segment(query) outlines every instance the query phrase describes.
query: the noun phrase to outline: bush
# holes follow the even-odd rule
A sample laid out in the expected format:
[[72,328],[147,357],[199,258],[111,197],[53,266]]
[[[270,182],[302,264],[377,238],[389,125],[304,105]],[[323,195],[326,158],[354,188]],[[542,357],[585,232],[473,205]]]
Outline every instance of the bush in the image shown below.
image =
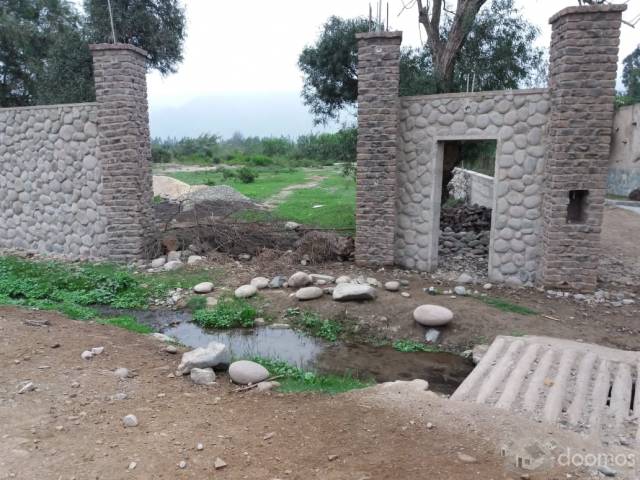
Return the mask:
[[224,329],[241,327],[248,328],[254,326],[254,320],[258,314],[257,310],[247,302],[243,300],[233,298],[231,299],[221,299],[217,305],[212,309],[201,309],[194,312],[193,321],[204,328],[217,328]]
[[236,176],[241,182],[246,184],[254,182],[258,175],[255,171],[247,167],[242,167],[236,172]]
[[222,178],[225,180],[236,178],[236,173],[232,170],[227,168],[223,168],[219,170],[222,175]]

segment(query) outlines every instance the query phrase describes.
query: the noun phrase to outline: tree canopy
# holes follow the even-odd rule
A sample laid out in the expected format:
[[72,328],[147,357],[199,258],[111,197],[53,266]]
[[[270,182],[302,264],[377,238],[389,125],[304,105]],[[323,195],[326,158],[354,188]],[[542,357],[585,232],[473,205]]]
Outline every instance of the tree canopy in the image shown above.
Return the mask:
[[[532,46],[540,31],[522,16],[512,0],[494,0],[476,16],[461,48],[456,57],[455,66],[448,91],[466,91],[468,77],[471,83],[475,74],[475,90],[513,89],[522,86],[546,84],[546,66],[544,60],[544,50]],[[325,24],[316,44],[305,48],[299,58],[299,65],[304,75],[303,100],[319,124],[337,118],[343,109],[354,105],[357,99],[357,50],[356,33],[369,30],[369,21],[363,18],[345,19],[331,17]],[[400,95],[413,95],[437,93],[441,91],[442,84],[435,70],[433,52],[428,44],[418,49],[406,48],[402,50],[400,66]],[[447,12],[442,20],[442,37],[446,36],[454,20]]]
[[626,89],[626,95],[629,99],[631,103],[635,103],[640,102],[640,44],[633,52],[624,59],[623,64],[623,71],[622,82]]
[[[0,100],[0,107],[91,101],[95,97],[93,81],[91,56],[88,47],[88,43],[111,42],[111,28],[105,0],[85,0],[85,12],[77,12],[67,0],[3,0],[0,4]],[[111,0],[117,41],[134,44],[147,50],[151,55],[150,66],[164,74],[174,72],[182,58],[182,48],[185,35],[185,14],[177,0]]]

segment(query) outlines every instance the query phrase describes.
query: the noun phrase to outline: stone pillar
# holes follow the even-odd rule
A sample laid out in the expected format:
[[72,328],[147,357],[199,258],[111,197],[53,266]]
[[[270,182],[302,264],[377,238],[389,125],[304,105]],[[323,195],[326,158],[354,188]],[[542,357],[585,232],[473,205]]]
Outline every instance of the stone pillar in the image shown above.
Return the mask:
[[107,232],[108,258],[115,261],[127,261],[144,256],[153,228],[151,155],[146,80],[146,64],[148,56],[144,50],[128,44],[98,44],[90,46],[93,58],[97,108],[98,136],[98,157],[103,171],[103,199],[108,221]]
[[369,266],[390,265],[394,264],[394,241],[396,221],[396,176],[399,118],[399,76],[401,32],[370,32],[358,34],[358,127],[355,259],[357,264]]
[[614,102],[621,17],[625,5],[595,5],[591,6],[565,8],[551,18],[552,32],[550,55],[550,82],[551,110],[548,125],[548,139],[545,169],[545,189],[543,209],[543,243],[544,253],[541,268],[541,280],[544,285],[586,291],[596,287],[602,221],[605,198],[614,110]]

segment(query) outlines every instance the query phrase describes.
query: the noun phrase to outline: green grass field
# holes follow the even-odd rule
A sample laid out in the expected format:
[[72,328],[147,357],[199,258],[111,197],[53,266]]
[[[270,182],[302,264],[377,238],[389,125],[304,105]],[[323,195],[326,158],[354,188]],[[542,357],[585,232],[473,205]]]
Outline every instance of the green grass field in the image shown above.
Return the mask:
[[172,172],[167,175],[191,185],[226,185],[230,186],[253,200],[262,201],[274,195],[287,186],[296,184],[303,183],[308,179],[310,172],[300,169],[295,169],[291,170],[283,169],[256,168],[252,170],[259,174],[255,181],[251,183],[243,183],[236,178],[232,178],[224,179],[222,173],[218,172]]

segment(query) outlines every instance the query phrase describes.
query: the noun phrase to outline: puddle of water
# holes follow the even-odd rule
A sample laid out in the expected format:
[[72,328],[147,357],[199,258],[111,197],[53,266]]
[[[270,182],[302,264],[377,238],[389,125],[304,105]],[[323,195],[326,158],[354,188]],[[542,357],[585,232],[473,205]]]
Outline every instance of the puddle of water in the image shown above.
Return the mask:
[[473,365],[458,355],[447,353],[416,352],[412,353],[400,352],[389,346],[377,347],[362,344],[328,343],[291,329],[276,329],[266,326],[253,329],[208,330],[190,322],[192,316],[187,312],[160,310],[136,311],[121,311],[110,309],[102,309],[103,313],[132,315],[139,321],[175,338],[181,343],[190,347],[202,347],[213,341],[226,344],[235,358],[259,356],[279,359],[303,368],[324,373],[344,374],[348,372],[362,378],[373,378],[378,382],[421,378],[429,381],[431,389],[440,393],[451,394],[473,369]]

